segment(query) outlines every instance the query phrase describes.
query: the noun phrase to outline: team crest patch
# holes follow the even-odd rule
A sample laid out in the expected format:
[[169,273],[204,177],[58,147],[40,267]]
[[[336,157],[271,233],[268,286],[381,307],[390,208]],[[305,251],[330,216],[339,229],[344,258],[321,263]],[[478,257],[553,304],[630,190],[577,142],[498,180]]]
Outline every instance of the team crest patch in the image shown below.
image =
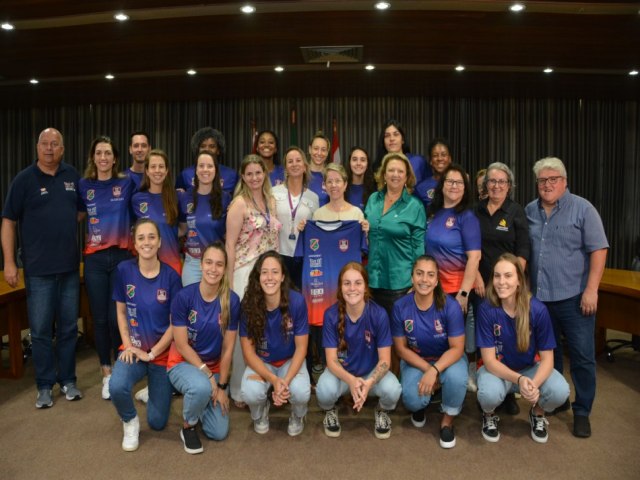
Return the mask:
[[440,319],[435,319],[434,322],[434,327],[435,331],[439,334],[442,334],[443,332],[443,327],[441,322]]
[[194,324],[197,320],[197,311],[191,309],[188,315],[188,319],[190,323],[190,324]]
[[311,250],[315,252],[316,251],[320,248],[319,245],[319,239],[315,238],[311,238],[313,239],[310,239],[310,246]]
[[501,219],[496,228],[496,230],[505,231],[509,232],[509,227],[508,227],[506,219],[502,218],[504,219]]
[[224,188],[224,180],[221,176],[220,181],[221,187]]
[[127,284],[126,287],[126,292],[127,296],[131,299],[135,296],[135,285],[129,284]]
[[411,333],[413,330],[414,325],[414,321],[412,319],[408,319],[404,321],[404,328],[407,333]]
[[121,186],[114,186],[112,189],[112,193],[114,197],[120,197],[121,195]]
[[157,292],[157,301],[162,304],[166,302],[167,300],[167,291],[164,289],[158,289]]
[[187,206],[187,213],[189,214],[193,213],[194,205],[193,203],[188,203]]
[[222,329],[222,317],[220,312],[218,315],[218,324]]
[[140,212],[144,214],[147,213],[148,209],[148,203],[146,202],[141,202],[139,205]]
[[95,198],[95,190],[91,189],[87,190],[87,200],[91,201],[92,200]]
[[345,252],[347,251],[349,247],[349,243],[348,239],[340,239],[338,243],[339,249],[341,252]]
[[455,217],[448,217],[445,223],[446,228],[452,228],[455,224]]
[[371,344],[371,332],[367,330],[364,331],[365,342],[369,345]]
[[501,325],[497,324],[494,324],[493,329],[493,333],[495,337],[497,337],[501,336]]
[[46,188],[45,187],[41,187],[43,188],[40,188],[40,194],[41,196],[49,194],[48,193],[48,192]]
[[434,189],[429,189],[426,194],[427,198],[431,199],[432,200],[434,196]]

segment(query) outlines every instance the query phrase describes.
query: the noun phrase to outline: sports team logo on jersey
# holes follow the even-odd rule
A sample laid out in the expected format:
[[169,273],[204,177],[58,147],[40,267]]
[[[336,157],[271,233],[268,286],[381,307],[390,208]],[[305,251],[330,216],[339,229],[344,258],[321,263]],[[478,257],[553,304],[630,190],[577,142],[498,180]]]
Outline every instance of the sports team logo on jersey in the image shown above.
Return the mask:
[[64,182],[65,190],[68,191],[76,191],[76,187],[74,182]]
[[372,338],[371,333],[369,330],[365,330],[364,333],[365,343],[366,341],[367,346],[370,346],[371,344]]
[[121,195],[121,186],[114,186],[112,189],[112,193],[114,197],[120,197]]
[[197,320],[197,311],[191,309],[188,315],[188,319],[190,323],[190,324],[194,324]]
[[348,239],[340,239],[338,243],[339,248],[341,252],[345,252],[347,251],[349,247],[349,243]]
[[504,231],[508,232],[509,230],[506,219],[502,218],[504,219],[501,219],[496,228],[496,230]]
[[320,257],[316,259],[312,258],[309,259],[309,266],[312,268],[322,268],[322,257]]
[[92,200],[95,198],[95,190],[91,189],[87,190],[87,200],[91,201]]
[[98,224],[99,222],[99,218],[95,217],[91,217],[89,220],[89,223],[93,225]]
[[313,239],[310,239],[310,244],[309,244],[312,251],[317,251],[320,247],[319,239],[315,238],[311,238]]
[[434,196],[435,189],[432,188],[432,189],[427,190],[426,194],[427,198],[431,199],[432,200]]
[[448,217],[445,223],[446,228],[452,228],[455,224],[455,217]]
[[224,186],[224,180],[221,176],[220,178],[220,182],[222,189]]
[[138,323],[136,319],[134,318],[130,318],[129,320],[130,326],[134,327],[138,327]]
[[408,319],[404,321],[404,328],[407,333],[411,333],[413,330],[414,326],[414,322],[412,319]]
[[166,302],[167,300],[167,291],[164,289],[158,289],[157,292],[157,301],[162,304]]
[[434,322],[434,327],[435,331],[439,334],[442,334],[443,332],[443,327],[441,322],[440,319],[435,319]]
[[189,214],[193,213],[193,210],[194,204],[190,202],[191,203],[187,203],[187,213]]
[[135,285],[129,284],[127,284],[126,287],[126,292],[127,296],[131,299],[135,296],[135,289],[136,289]]
[[148,209],[148,203],[146,202],[142,202],[139,204],[139,208],[140,212],[144,214],[147,213]]
[[319,277],[323,275],[323,274],[322,270],[318,269],[311,269],[309,273],[310,277]]
[[48,192],[46,188],[45,187],[41,187],[43,188],[40,188],[40,194],[41,196],[49,194],[48,193]]
[[493,331],[494,336],[499,337],[501,334],[501,325],[497,324],[494,324]]

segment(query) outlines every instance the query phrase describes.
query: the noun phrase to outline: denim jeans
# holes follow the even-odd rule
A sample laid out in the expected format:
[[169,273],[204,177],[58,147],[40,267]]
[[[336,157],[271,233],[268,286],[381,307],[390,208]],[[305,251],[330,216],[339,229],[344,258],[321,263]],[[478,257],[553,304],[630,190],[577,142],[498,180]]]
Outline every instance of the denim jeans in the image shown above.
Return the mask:
[[[441,409],[446,415],[457,416],[460,412],[464,402],[467,389],[468,364],[464,354],[459,360],[441,372],[440,379],[442,386],[442,400]],[[418,390],[418,385],[424,373],[419,369],[410,365],[402,359],[401,363],[402,387],[402,397],[404,406],[411,412],[415,412],[424,409],[431,402],[431,395],[419,395]],[[429,362],[432,364],[436,362]]]
[[569,351],[570,371],[575,390],[575,400],[572,405],[574,414],[586,416],[590,414],[595,397],[596,387],[596,370],[594,333],[595,329],[595,315],[583,316],[580,308],[581,294],[566,300],[555,302],[545,302],[551,317],[557,344],[554,354],[554,368],[563,374],[563,352],[561,338],[562,333],[567,341]]
[[[241,390],[242,399],[250,408],[252,420],[258,420],[261,416],[262,410],[266,404],[268,390],[271,383],[249,377],[258,376],[249,366],[247,366],[242,377]],[[293,413],[299,417],[303,417],[307,412],[310,395],[310,382],[309,375],[304,365],[302,365],[297,374],[294,376],[289,385],[290,394],[289,403],[291,404]],[[280,367],[276,367],[266,362],[265,365],[272,373],[281,378],[285,376],[291,365],[291,358]]]
[[[196,367],[185,361],[174,366],[168,372],[169,379],[176,390],[184,395],[183,404],[183,418],[189,425],[194,426],[201,421],[203,431],[207,437],[213,440],[223,440],[227,437],[229,430],[229,415],[223,415],[220,405],[213,406],[211,382],[206,374],[201,371]],[[219,381],[219,374],[215,374],[215,380]]]
[[[327,367],[320,377],[317,384],[316,393],[317,401],[320,408],[324,410],[329,410],[334,407],[338,399],[350,391],[349,385],[338,378]],[[369,390],[369,395],[378,397],[381,408],[388,410],[394,410],[402,392],[402,388],[396,376],[391,372],[387,372],[385,376]],[[362,378],[368,378],[373,372],[373,371]]]
[[113,247],[84,256],[84,279],[94,326],[95,343],[101,366],[112,366],[112,360],[117,358],[119,347],[122,343],[117,323],[115,303],[112,298],[113,288],[117,265],[131,256],[128,250]]
[[137,415],[133,400],[132,392],[133,386],[146,375],[148,379],[149,399],[147,405],[147,420],[150,427],[155,430],[160,430],[164,428],[168,420],[172,393],[172,388],[165,366],[140,361],[130,364],[117,359],[109,383],[109,388],[112,402],[122,420],[127,423]]
[[[71,382],[76,382],[75,359],[78,328],[77,328],[79,305],[79,271],[74,271],[69,273],[40,276],[25,275],[28,315],[32,341],[32,349],[37,389],[51,389],[57,381],[61,386]],[[54,333],[54,321],[55,323],[55,346],[53,341]]]
[[[508,393],[514,393],[520,391],[517,385],[493,375],[483,366],[478,371],[477,379],[478,391],[477,397],[481,407],[484,412],[493,412],[504,400]],[[569,385],[561,374],[553,368],[551,373],[544,383],[539,387],[540,393],[538,404],[545,412],[550,412],[565,402],[569,395]],[[530,378],[534,377],[539,366],[539,362],[534,365],[518,371],[519,373]]]
[[182,283],[183,287],[196,283],[200,282],[202,277],[201,262],[199,258],[195,258],[190,256],[189,254],[185,254],[182,273]]

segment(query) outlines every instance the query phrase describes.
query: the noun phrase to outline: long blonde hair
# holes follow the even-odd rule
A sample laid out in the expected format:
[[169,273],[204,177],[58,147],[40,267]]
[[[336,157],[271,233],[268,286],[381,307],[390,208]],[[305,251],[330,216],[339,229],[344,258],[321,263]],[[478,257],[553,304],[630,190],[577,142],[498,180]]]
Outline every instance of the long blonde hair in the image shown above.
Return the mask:
[[224,244],[218,240],[208,245],[202,253],[201,262],[208,250],[213,249],[220,251],[223,255],[225,265],[225,269],[219,284],[217,295],[220,302],[220,321],[219,323],[221,332],[224,334],[228,326],[230,317],[230,289],[227,271],[228,256],[227,255]]
[[243,159],[240,166],[241,179],[237,184],[234,193],[234,197],[242,196],[246,200],[250,202],[252,198],[252,195],[247,185],[242,177],[250,164],[256,164],[260,166],[264,173],[264,180],[262,190],[265,200],[270,206],[272,197],[272,189],[270,180],[266,165],[262,157],[256,154],[248,154]]

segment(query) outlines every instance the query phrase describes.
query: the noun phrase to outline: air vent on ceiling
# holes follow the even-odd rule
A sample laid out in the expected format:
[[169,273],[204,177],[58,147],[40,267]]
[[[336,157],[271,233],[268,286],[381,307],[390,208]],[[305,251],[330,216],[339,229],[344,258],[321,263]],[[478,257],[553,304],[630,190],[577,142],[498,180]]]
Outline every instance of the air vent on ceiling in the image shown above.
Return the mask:
[[358,63],[362,62],[363,49],[363,45],[347,45],[345,46],[316,46],[300,47],[305,63]]

